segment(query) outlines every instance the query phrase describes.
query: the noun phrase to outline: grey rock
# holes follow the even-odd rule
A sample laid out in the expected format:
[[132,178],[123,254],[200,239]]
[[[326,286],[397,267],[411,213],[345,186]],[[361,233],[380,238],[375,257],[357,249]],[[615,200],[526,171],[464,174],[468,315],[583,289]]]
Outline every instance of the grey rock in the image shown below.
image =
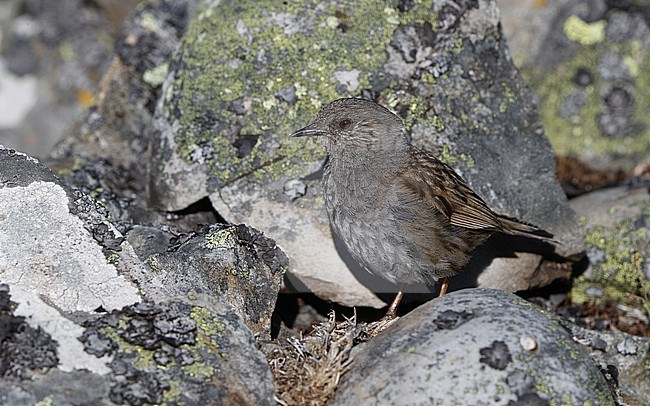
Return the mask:
[[84,311],[93,313],[98,308],[110,310],[140,301],[137,287],[124,274],[128,271],[108,261],[106,252],[116,253],[117,257],[136,259],[126,244],[122,247],[123,237],[107,219],[104,209],[87,196],[76,192],[56,179],[49,170],[35,160],[11,150],[0,148],[0,176],[4,181],[0,193],[0,244],[3,248],[0,254],[0,266],[3,270],[0,281],[24,289],[66,312]]
[[170,58],[177,46],[197,1],[145,1],[126,20],[116,40],[114,56],[98,90],[104,96],[80,119],[61,143],[56,146],[50,155],[60,163],[70,160],[68,171],[80,162],[108,160],[112,166],[125,168],[138,185],[144,185],[147,162],[148,139],[155,102],[160,95],[160,85],[164,79]]
[[[316,6],[310,3],[268,6],[260,14],[258,3],[239,2],[236,8],[228,4],[207,2],[189,25],[163,87],[164,98],[160,99],[155,116],[149,189],[151,203],[164,210],[179,210],[209,195],[219,214],[229,222],[249,224],[274,238],[292,258],[291,271],[300,284],[324,298],[348,305],[383,306],[369,290],[384,292],[393,288],[366,276],[332,236],[321,202],[319,179],[324,157],[321,146],[288,140],[288,135],[308,122],[321,104],[342,96],[363,96],[387,105],[403,116],[417,146],[429,149],[451,164],[494,209],[549,230],[563,243],[557,254],[576,259],[583,249],[575,218],[554,178],[553,155],[544,136],[528,90],[517,75],[498,27],[499,14],[494,1],[466,2],[455,8],[441,0],[430,5],[416,4],[407,8],[395,3],[349,8],[350,12],[341,14],[334,3]],[[496,286],[510,290],[521,290],[548,283],[559,275],[547,273],[538,254],[529,253],[507,259],[496,259],[488,246],[462,285]],[[307,187],[304,196],[284,192],[288,180],[301,179]],[[295,89],[296,100],[276,96],[291,86]],[[222,30],[237,20],[237,30]],[[242,60],[242,53],[257,56]],[[205,59],[216,61],[207,67]]]
[[633,355],[637,353],[637,346],[634,342],[630,337],[626,337],[625,339],[618,344],[616,348],[619,352],[620,353],[624,355]]
[[[3,405],[19,405],[42,402],[57,404],[136,404],[151,403],[186,404],[204,404],[215,402],[226,405],[252,404],[273,405],[273,383],[269,367],[262,353],[257,350],[251,333],[242,320],[228,304],[204,295],[158,303],[144,302],[117,310],[75,326],[84,333],[58,342],[41,330],[26,325],[25,318],[11,313],[11,305],[24,306],[18,299],[10,298],[6,285],[0,285],[0,316],[9,329],[5,330],[0,350],[3,356],[0,384],[0,399]],[[75,346],[82,345],[74,354],[79,362],[74,370],[66,371],[57,362],[56,353],[66,347]],[[90,357],[105,365],[105,371],[89,370],[84,359]]]
[[164,285],[174,295],[184,295],[194,292],[208,292],[230,303],[244,319],[250,329],[257,334],[265,338],[270,338],[270,330],[271,318],[284,273],[288,265],[288,259],[282,250],[271,240],[258,231],[245,225],[226,226],[222,225],[201,227],[188,235],[183,235],[173,240],[167,250],[150,256],[146,260],[161,278]]
[[30,404],[37,404],[42,401],[55,405],[86,404],[101,405],[111,405],[115,403],[109,401],[106,395],[110,387],[110,383],[105,376],[94,374],[88,371],[81,371],[64,372],[53,368],[46,374],[33,376],[31,380],[16,381],[12,379],[0,379],[0,403],[7,406],[22,406]]
[[[110,366],[112,372],[109,399],[118,404],[166,403],[185,404],[203,404],[215,402],[226,405],[249,404],[272,404],[273,386],[270,370],[263,355],[255,347],[252,335],[241,319],[228,304],[200,295],[193,299],[155,304],[144,303],[126,308],[85,324],[87,331],[101,334],[116,347]],[[90,352],[94,346],[86,340],[86,351]]]
[[459,404],[490,405],[571,403],[592,402],[603,405],[614,404],[614,398],[603,376],[584,348],[577,344],[556,319],[535,306],[509,293],[487,289],[469,289],[451,293],[424,305],[400,319],[372,340],[353,350],[353,362],[349,371],[342,377],[332,404],[337,405],[361,404]]
[[284,186],[284,192],[290,199],[294,200],[305,195],[307,189],[305,184],[302,180],[294,179],[286,182]]
[[637,404],[641,405],[650,404],[650,370],[646,367],[650,357],[650,339],[631,335],[622,332],[590,330],[566,323],[566,327],[571,329],[573,335],[578,342],[589,343],[585,348],[589,351],[590,355],[603,371],[611,386],[616,389],[619,404]]
[[586,226],[597,226],[614,227],[622,221],[631,219],[633,224],[640,226],[644,226],[644,219],[645,217],[643,208],[650,200],[650,193],[647,188],[641,187],[633,188],[626,186],[615,187],[597,191],[581,196],[571,200],[571,205],[578,215],[583,216],[587,222]]
[[[0,394],[3,405],[47,401],[56,402],[66,396],[75,401],[97,404],[188,403],[204,403],[217,400],[222,404],[272,404],[273,388],[269,367],[253,341],[253,336],[242,317],[259,327],[258,334],[269,335],[269,321],[287,259],[273,241],[245,226],[215,226],[212,232],[197,237],[174,233],[171,226],[120,225],[128,233],[134,231],[132,238],[125,238],[114,224],[127,211],[129,199],[121,200],[108,192],[99,194],[107,203],[101,204],[80,190],[68,186],[37,160],[10,149],[0,148],[0,284],[0,318],[3,328]],[[162,269],[149,266],[138,255],[192,271],[190,258],[200,258],[204,253],[210,267],[199,268],[196,272],[210,273],[213,283],[201,293],[199,284],[184,289],[166,280]],[[90,186],[95,180],[95,172],[79,169],[72,177]],[[118,217],[110,221],[108,208]],[[248,297],[237,296],[239,291],[248,292]],[[231,299],[238,309],[233,308],[225,299]],[[111,168],[97,164],[89,168]],[[79,383],[65,381],[78,379]]]
[[[114,38],[124,17],[137,2],[132,0],[122,2],[106,1],[91,4],[78,0],[62,0],[56,3],[34,0],[8,1],[11,8],[5,22],[1,25],[2,43],[0,64],[6,66],[9,72],[0,69],[3,85],[3,93],[9,90],[8,94],[0,96],[8,103],[2,103],[4,117],[14,116],[14,121],[0,137],[0,143],[28,152],[34,156],[45,157],[88,105],[97,91],[99,80],[110,64],[112,56]],[[11,99],[31,101],[27,111],[20,112],[17,108],[21,103],[11,103]],[[21,82],[27,81],[34,86],[27,88],[10,87]]]
[[3,361],[0,371],[0,376],[22,379],[31,377],[31,371],[56,367],[59,362],[57,355],[57,343],[51,337],[39,327],[35,329],[25,322],[25,317],[14,315],[11,309],[13,304],[10,300],[9,287],[3,283],[0,287],[0,324],[3,328],[0,334],[0,357]]

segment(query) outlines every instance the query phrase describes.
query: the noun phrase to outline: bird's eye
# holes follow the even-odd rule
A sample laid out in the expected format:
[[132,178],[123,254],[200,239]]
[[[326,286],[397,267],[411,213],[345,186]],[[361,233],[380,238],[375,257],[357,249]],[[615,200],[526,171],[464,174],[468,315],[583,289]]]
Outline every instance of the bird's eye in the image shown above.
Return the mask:
[[340,129],[345,130],[347,129],[351,126],[352,122],[350,119],[342,119],[344,120],[339,121],[338,125]]

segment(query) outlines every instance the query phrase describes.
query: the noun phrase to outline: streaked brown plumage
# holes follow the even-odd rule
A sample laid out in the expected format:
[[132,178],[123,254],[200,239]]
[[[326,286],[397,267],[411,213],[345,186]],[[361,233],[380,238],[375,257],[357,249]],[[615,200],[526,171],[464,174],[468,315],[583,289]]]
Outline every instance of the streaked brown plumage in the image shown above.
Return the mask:
[[[325,146],[329,155],[323,178],[325,203],[333,230],[339,235],[352,255],[369,271],[401,287],[421,282],[431,285],[440,280],[444,281],[441,292],[446,291],[446,279],[459,273],[470,258],[472,250],[495,232],[500,232],[550,240],[550,235],[536,228],[494,213],[452,168],[428,153],[411,145],[402,120],[387,109],[372,101],[348,98],[334,101],[321,109],[312,124],[296,132],[293,136],[320,136],[325,138]],[[400,290],[386,317],[393,317],[402,295]]]

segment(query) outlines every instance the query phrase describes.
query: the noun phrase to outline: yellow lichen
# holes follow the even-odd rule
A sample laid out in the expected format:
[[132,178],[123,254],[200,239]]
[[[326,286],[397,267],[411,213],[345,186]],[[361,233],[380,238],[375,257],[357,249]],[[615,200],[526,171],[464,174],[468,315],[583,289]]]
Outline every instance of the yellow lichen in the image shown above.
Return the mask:
[[601,20],[591,23],[586,22],[576,15],[571,15],[566,20],[563,28],[564,32],[568,39],[583,45],[592,45],[604,41],[605,37],[606,20]]

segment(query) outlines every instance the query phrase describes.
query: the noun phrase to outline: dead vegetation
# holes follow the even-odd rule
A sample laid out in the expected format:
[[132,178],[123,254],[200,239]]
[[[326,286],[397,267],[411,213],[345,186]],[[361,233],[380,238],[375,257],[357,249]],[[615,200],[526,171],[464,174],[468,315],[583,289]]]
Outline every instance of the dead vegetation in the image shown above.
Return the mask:
[[352,350],[354,346],[371,338],[393,323],[382,321],[368,324],[356,322],[356,317],[337,323],[333,311],[328,319],[314,326],[313,330],[308,334],[272,341],[261,342],[260,345],[267,358],[274,377],[276,393],[276,401],[281,405],[307,405],[314,406],[326,404],[333,396],[341,376],[346,372],[352,361]]

